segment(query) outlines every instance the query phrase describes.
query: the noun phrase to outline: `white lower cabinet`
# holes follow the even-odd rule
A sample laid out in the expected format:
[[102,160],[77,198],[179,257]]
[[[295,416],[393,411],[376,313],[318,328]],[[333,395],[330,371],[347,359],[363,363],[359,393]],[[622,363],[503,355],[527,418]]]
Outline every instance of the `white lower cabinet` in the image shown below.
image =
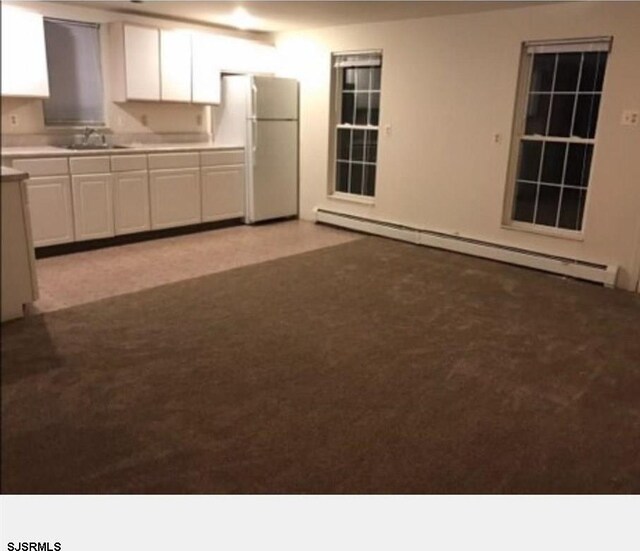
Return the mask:
[[146,231],[151,229],[149,199],[149,185],[148,172],[143,170],[128,172],[114,173],[113,188],[114,220],[115,226],[115,234],[119,235]]
[[76,241],[104,238],[114,236],[114,223],[112,189],[112,174],[88,174],[72,176],[72,186],[74,210],[74,224]]
[[27,194],[31,221],[33,241],[35,247],[60,244],[74,241],[74,235],[73,212],[71,194],[71,185],[69,176],[31,177],[27,183]]
[[203,168],[201,172],[202,182],[202,222],[222,220],[243,217],[245,213],[244,178],[244,171],[243,166],[219,166]]
[[159,229],[201,223],[201,215],[200,169],[196,168],[150,170],[149,175],[151,206],[151,229]]
[[1,321],[22,317],[24,313],[24,305],[32,302],[38,298],[37,278],[35,268],[35,260],[29,218],[29,211],[26,198],[27,194],[25,181],[21,180],[1,181],[0,202],[1,211],[0,220],[1,232],[0,261],[0,303]]
[[245,217],[244,153],[242,149],[226,149],[147,154],[132,152],[107,155],[88,155],[7,160],[16,168],[28,173],[27,190],[34,246],[41,247],[79,241],[107,238],[119,235]]

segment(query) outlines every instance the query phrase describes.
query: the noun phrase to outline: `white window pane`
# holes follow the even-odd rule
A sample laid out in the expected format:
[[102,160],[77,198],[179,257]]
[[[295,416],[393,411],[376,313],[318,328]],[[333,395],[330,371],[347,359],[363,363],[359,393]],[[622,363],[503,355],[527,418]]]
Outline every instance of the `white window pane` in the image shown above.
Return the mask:
[[536,54],[533,59],[533,64],[531,76],[530,87],[530,91],[551,91],[552,87],[556,60],[556,54]]
[[560,196],[560,186],[554,186],[540,185],[538,191],[538,196],[535,221],[536,224],[548,226],[556,226]]
[[368,98],[368,93],[364,92],[365,93],[355,93],[356,100],[355,124],[362,125],[367,125],[368,121],[368,109],[369,105]]
[[548,132],[548,136],[567,137],[571,135],[571,127],[574,110],[574,106],[576,101],[576,96],[572,94],[562,95],[554,93],[551,104],[551,113],[549,123]]
[[582,59],[582,53],[566,53],[564,54],[559,54],[558,58],[555,83],[554,88],[555,91],[577,91],[578,81]]
[[351,163],[351,175],[349,185],[349,192],[355,194],[360,195],[362,194],[363,176],[363,165],[358,163]]
[[343,92],[342,96],[341,117],[340,122],[343,124],[353,124],[354,120],[354,98],[355,94],[352,92]]
[[363,194],[371,197],[375,195],[375,179],[376,169],[375,165],[364,165],[364,183]]
[[516,187],[515,199],[513,215],[513,220],[532,223],[534,219],[535,208],[538,185],[522,182],[517,182]]
[[559,218],[559,227],[572,230],[581,230],[586,196],[586,190],[581,189],[565,188],[563,190]]

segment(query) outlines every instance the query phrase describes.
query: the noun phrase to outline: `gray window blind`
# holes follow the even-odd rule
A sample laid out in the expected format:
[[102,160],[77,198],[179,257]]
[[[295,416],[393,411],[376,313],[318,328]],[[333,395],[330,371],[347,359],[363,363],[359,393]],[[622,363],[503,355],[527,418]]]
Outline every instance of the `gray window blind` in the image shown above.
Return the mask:
[[381,66],[382,58],[381,52],[374,52],[353,53],[347,54],[334,54],[334,67],[338,68],[361,67],[370,67]]
[[572,52],[610,52],[612,37],[600,37],[591,39],[579,39],[555,41],[531,41],[525,43],[526,51],[529,54],[567,53]]
[[104,125],[103,86],[101,68],[99,25],[87,23],[45,18],[44,22],[50,95],[44,102],[45,125]]

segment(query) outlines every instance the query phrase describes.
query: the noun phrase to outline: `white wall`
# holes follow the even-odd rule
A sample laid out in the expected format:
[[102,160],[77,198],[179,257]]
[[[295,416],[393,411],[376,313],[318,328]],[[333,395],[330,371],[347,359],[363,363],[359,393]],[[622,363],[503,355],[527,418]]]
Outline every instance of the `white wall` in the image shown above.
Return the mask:
[[[635,289],[639,268],[635,260],[640,212],[640,127],[620,126],[622,109],[640,109],[640,3],[573,2],[472,14],[339,27],[278,35],[276,44],[282,57],[281,74],[298,78],[301,83],[301,211],[304,218],[313,219],[313,207],[321,206],[335,210],[588,261],[620,265],[619,287]],[[614,36],[604,87],[586,216],[583,241],[551,237],[501,227],[521,45],[526,40],[605,36]],[[392,125],[391,135],[380,134],[376,200],[372,206],[328,198],[331,51],[383,49],[381,126]],[[501,134],[501,143],[494,143],[494,134]]]

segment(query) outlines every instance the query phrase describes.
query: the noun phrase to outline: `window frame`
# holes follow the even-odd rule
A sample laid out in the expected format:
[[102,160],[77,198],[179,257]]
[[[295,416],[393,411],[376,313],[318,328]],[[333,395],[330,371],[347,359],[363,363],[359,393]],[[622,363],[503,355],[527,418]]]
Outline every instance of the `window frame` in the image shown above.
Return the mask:
[[99,61],[99,72],[101,81],[102,95],[102,104],[103,122],[74,122],[65,123],[59,120],[48,124],[45,112],[44,99],[42,103],[42,114],[44,133],[61,134],[65,134],[74,135],[88,127],[100,129],[103,132],[111,132],[111,127],[109,123],[110,113],[109,109],[110,87],[108,76],[105,71],[109,68],[109,63],[107,51],[109,46],[107,25],[100,21],[96,21],[92,19],[79,17],[72,19],[63,17],[45,15],[44,19],[89,26],[96,26],[98,33]]
[[[375,204],[377,185],[375,185],[373,195],[360,194],[341,191],[337,190],[337,177],[338,159],[337,150],[339,130],[348,130],[377,131],[378,135],[376,143],[376,162],[362,161],[362,165],[373,165],[376,170],[374,182],[377,182],[378,174],[378,149],[381,132],[380,115],[382,88],[382,81],[377,91],[379,95],[379,104],[378,125],[345,124],[340,122],[342,112],[344,67],[335,67],[336,58],[344,56],[380,56],[380,69],[382,65],[383,52],[381,48],[374,50],[368,50],[341,52],[332,52],[331,57],[331,72],[333,85],[331,97],[330,135],[329,144],[330,149],[329,160],[329,172],[331,176],[328,180],[328,187],[327,192],[328,198],[371,205]],[[369,103],[367,113],[372,105]],[[366,91],[370,94],[370,89]]]
[[[595,163],[598,136],[597,127],[593,138],[582,138],[571,136],[562,137],[546,135],[542,136],[525,134],[529,96],[535,55],[527,51],[531,44],[542,44],[559,50],[554,53],[565,53],[562,49],[563,44],[571,44],[574,40],[552,40],[537,42],[525,42],[521,46],[518,80],[516,92],[509,158],[501,224],[501,228],[526,232],[570,240],[583,241],[586,228],[588,224],[588,214],[591,197],[593,167]],[[571,229],[527,222],[514,219],[515,198],[520,150],[522,141],[553,142],[567,144],[580,144],[591,145],[593,153],[591,160],[588,184],[584,186],[585,194],[581,229]],[[595,37],[586,39],[578,39],[574,42],[585,43],[608,41],[609,45],[607,53],[607,63],[611,52],[612,37]],[[599,121],[602,108],[602,100],[599,105],[596,121]],[[565,154],[563,173],[566,169],[567,158]],[[604,96],[604,84],[599,98]],[[550,105],[547,124],[551,115]],[[558,184],[558,187],[564,188],[565,184]],[[554,80],[557,75],[554,68]],[[552,91],[551,94],[557,94],[557,91]],[[573,118],[575,119],[575,104]]]

